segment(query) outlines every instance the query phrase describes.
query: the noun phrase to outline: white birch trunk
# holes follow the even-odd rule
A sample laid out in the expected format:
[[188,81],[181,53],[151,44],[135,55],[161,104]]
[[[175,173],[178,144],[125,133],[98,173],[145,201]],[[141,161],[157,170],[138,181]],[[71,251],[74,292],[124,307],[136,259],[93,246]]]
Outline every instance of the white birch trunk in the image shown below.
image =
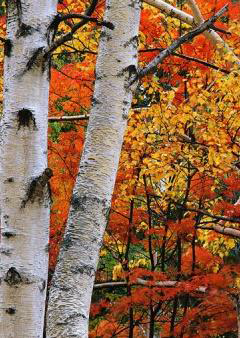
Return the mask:
[[[56,12],[57,0],[8,0],[7,41],[5,45],[6,53],[4,65],[4,113],[0,127],[1,140],[0,145],[0,193],[1,217],[0,260],[0,338],[33,338],[42,337],[43,331],[48,263],[48,245],[49,205],[48,201],[44,200],[45,188],[43,171],[48,177],[49,171],[44,172],[47,167],[47,142],[49,79],[48,65],[43,66],[38,58],[35,64],[33,57],[40,48],[46,48],[48,44],[46,32],[51,19]],[[42,176],[39,182],[29,191],[30,183],[38,176]],[[41,183],[44,188],[41,196]]]
[[122,144],[132,97],[132,92],[129,87],[129,78],[135,75],[137,64],[137,46],[140,10],[140,0],[107,0],[104,20],[112,22],[115,26],[114,30],[103,29],[101,36],[96,71],[96,78],[93,105],[90,117],[84,149],[73,197],[69,218],[58,262],[50,290],[47,326],[47,337],[67,338],[71,337],[88,338],[88,324],[89,310],[98,257],[109,212]]

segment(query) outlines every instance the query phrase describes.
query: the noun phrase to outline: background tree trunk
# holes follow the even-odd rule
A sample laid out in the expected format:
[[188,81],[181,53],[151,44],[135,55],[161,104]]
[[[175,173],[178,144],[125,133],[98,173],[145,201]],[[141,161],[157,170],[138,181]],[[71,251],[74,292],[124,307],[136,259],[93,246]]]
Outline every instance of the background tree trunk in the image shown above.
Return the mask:
[[49,217],[49,203],[47,199],[47,182],[51,175],[51,171],[47,169],[47,144],[49,77],[49,68],[47,62],[43,62],[42,52],[48,45],[47,28],[56,11],[57,0],[8,0],[7,5],[7,39],[5,45],[4,80],[4,112],[0,127],[1,141],[0,173],[1,233],[0,266],[0,336],[5,338],[12,337],[25,338],[42,337],[43,331],[44,314],[48,266],[48,239]]
[[136,75],[138,34],[140,11],[140,0],[107,0],[104,20],[113,22],[114,30],[103,28],[101,37],[96,69],[96,78],[93,105],[90,117],[84,149],[73,197],[69,218],[58,262],[51,286],[48,311],[47,337],[75,337],[84,338],[88,337],[88,319],[93,285],[98,261],[98,257],[111,204],[111,198],[114,186],[125,128],[127,123],[128,113],[131,104],[132,94],[129,84]]

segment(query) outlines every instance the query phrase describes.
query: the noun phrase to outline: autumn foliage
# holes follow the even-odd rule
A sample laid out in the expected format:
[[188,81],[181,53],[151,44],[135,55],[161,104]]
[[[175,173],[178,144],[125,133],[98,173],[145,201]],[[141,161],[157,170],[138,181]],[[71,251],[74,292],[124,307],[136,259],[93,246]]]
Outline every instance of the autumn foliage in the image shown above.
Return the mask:
[[[240,53],[239,27],[240,7],[238,1],[230,1],[228,13],[216,23],[221,35],[234,53],[228,53],[225,49],[217,50],[203,34],[185,44],[177,51],[179,55],[170,55],[153,73],[141,79],[133,101],[122,151],[109,220],[101,252],[91,310],[90,337],[153,337],[155,333],[162,337],[237,337],[237,308],[240,284],[239,250],[240,197],[240,134],[239,111],[240,106],[239,63],[235,62]],[[54,270],[60,243],[68,215],[72,191],[81,155],[94,85],[94,70],[101,27],[89,22],[79,30],[72,41],[60,47],[53,55],[52,62],[49,115],[54,116],[86,115],[82,121],[49,122],[49,165],[55,174],[51,180],[52,199],[50,241],[50,272]],[[163,14],[159,9],[143,4],[139,40],[139,66],[143,67],[156,56],[161,48],[165,48],[191,27],[177,19]],[[198,4],[204,18],[208,18],[229,1],[199,0]],[[89,1],[63,0],[59,5],[59,12],[83,12]],[[172,1],[166,1],[191,14],[187,1]],[[100,1],[93,16],[102,18],[104,1]],[[66,32],[74,21],[70,20],[59,27],[59,34]]]
[[[151,75],[144,78],[139,85],[134,100],[123,147],[109,221],[102,250],[96,280],[101,286],[95,289],[91,313],[91,337],[153,337],[153,333],[161,332],[162,337],[209,337],[229,333],[233,335],[237,327],[236,302],[239,287],[238,242],[237,237],[224,235],[212,229],[216,224],[223,228],[238,229],[240,209],[238,205],[239,185],[238,163],[239,159],[239,121],[238,117],[240,92],[238,82],[238,69],[234,67],[233,55],[219,53],[202,34],[192,42],[184,44],[179,53],[218,66],[216,70],[204,64],[172,55]],[[62,47],[54,61],[57,66],[52,71],[50,111],[51,115],[76,115],[89,113],[93,88],[94,69],[99,31],[89,24],[76,36],[78,52]],[[83,143],[85,122],[68,124],[50,125],[49,160],[55,174],[52,180],[53,198],[51,225],[51,252],[50,267],[54,268],[59,243],[67,217],[69,203]],[[163,14],[158,9],[145,5],[142,14],[139,49],[140,67],[150,61],[158,52],[155,48],[166,48],[171,42],[190,28],[187,24]],[[239,6],[233,2],[225,19],[215,25],[231,33],[222,36],[238,55],[239,38],[237,34]],[[203,1],[198,1],[202,13],[207,19],[226,2]],[[180,7],[190,13],[188,6],[183,3]],[[103,285],[107,282],[112,282],[108,287]]]

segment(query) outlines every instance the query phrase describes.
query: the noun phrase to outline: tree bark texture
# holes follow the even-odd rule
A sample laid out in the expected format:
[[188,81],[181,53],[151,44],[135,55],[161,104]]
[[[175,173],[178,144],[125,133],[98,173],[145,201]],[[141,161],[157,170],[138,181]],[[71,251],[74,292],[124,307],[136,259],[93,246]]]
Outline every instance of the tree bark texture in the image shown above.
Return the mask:
[[51,338],[56,337],[71,337],[88,338],[88,321],[92,290],[98,261],[99,252],[102,242],[104,231],[107,223],[122,144],[132,97],[132,89],[129,85],[136,76],[138,34],[140,11],[140,0],[107,0],[104,20],[111,22],[114,26],[113,31],[106,28],[102,29],[96,69],[96,79],[92,110],[90,116],[84,149],[72,200],[69,218],[56,269],[50,290],[47,326],[47,336]]
[[57,0],[6,0],[7,10],[7,34],[5,46],[4,75],[4,110],[0,126],[0,195],[1,217],[0,260],[0,337],[9,338],[33,338],[42,337],[43,331],[48,265],[48,246],[49,206],[47,184],[52,174],[51,170],[47,168],[47,140],[49,80],[49,66],[43,56],[43,51],[49,44],[48,26],[56,12]]

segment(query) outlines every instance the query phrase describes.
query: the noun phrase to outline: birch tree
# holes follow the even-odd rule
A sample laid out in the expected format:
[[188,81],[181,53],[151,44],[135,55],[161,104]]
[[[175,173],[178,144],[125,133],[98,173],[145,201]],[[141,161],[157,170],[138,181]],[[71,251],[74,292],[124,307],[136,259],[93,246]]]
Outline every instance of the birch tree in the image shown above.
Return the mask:
[[48,311],[47,332],[48,337],[88,337],[88,317],[92,291],[98,260],[98,255],[108,217],[118,164],[132,96],[131,82],[136,77],[137,61],[137,48],[140,11],[140,0],[106,0],[105,21],[111,22],[115,28],[111,31],[103,27],[96,68],[96,78],[93,102],[84,148],[76,184],[73,195],[70,214],[56,270],[51,286]]
[[56,12],[57,0],[24,0],[20,1],[10,0],[7,3],[7,37],[5,43],[4,85],[4,111],[0,129],[1,137],[0,180],[1,194],[1,239],[0,262],[0,336],[5,338],[12,337],[24,338],[29,337],[42,337],[43,328],[48,266],[48,248],[49,204],[47,198],[47,183],[52,174],[51,170],[47,168],[47,142],[49,79],[48,61],[43,58],[43,51],[48,48],[50,37],[48,33],[48,27]]

